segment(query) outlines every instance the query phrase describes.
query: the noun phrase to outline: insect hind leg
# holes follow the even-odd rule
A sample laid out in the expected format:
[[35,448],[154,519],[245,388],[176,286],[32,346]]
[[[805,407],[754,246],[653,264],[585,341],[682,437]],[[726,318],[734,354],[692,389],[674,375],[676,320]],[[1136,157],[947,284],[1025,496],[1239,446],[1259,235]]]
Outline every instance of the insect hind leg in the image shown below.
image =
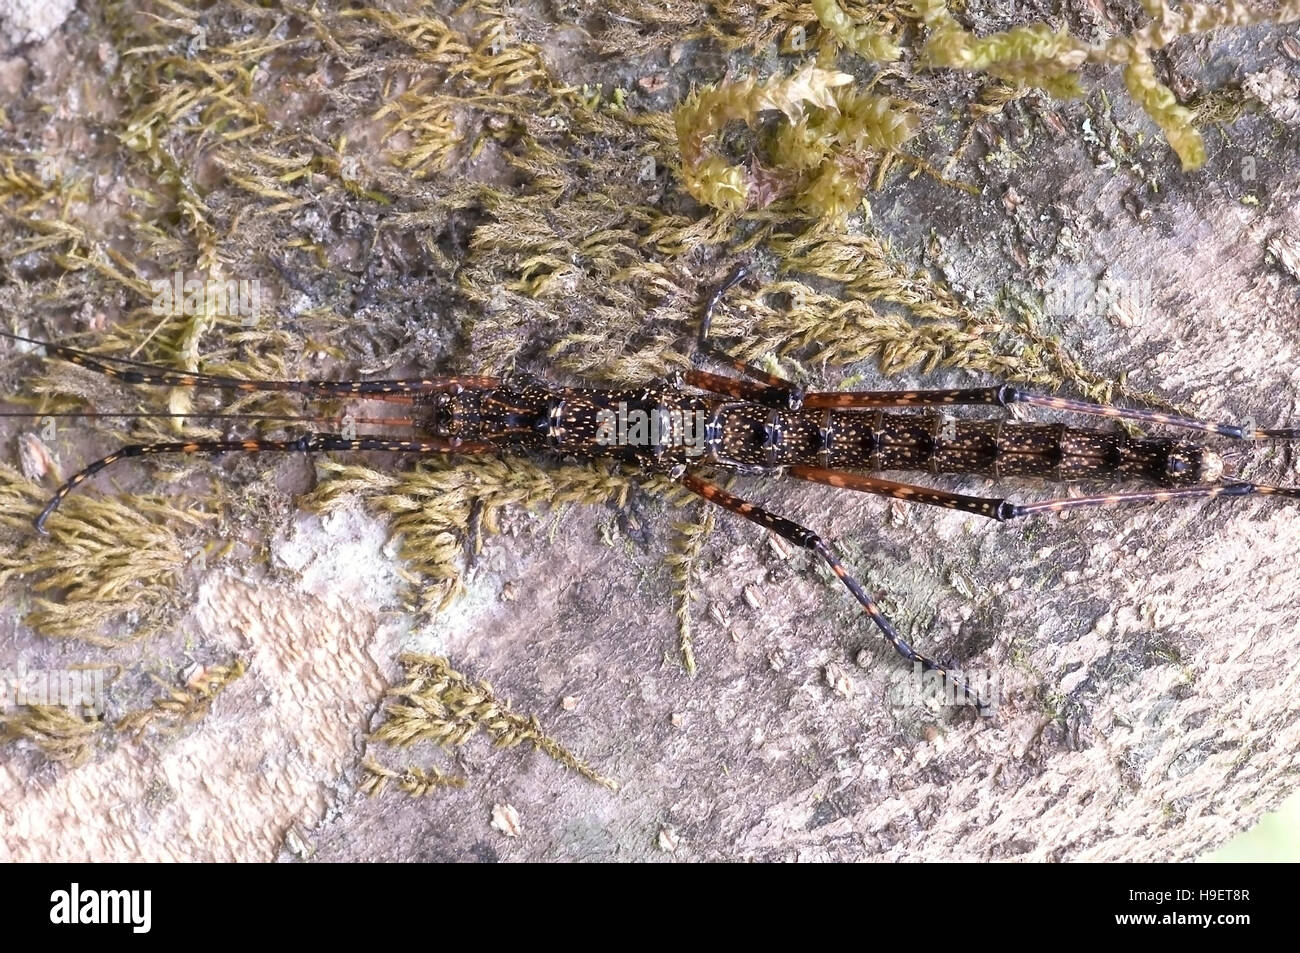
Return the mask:
[[717,485],[688,474],[681,478],[682,485],[706,500],[731,511],[775,533],[795,545],[815,553],[829,568],[854,597],[897,653],[907,660],[942,676],[955,691],[958,698],[971,700],[981,711],[986,711],[992,701],[980,697],[962,677],[917,651],[901,636],[875,600],[846,568],[832,549],[812,530],[733,495]]
[[806,394],[803,406],[808,408],[825,409],[868,409],[926,407],[985,406],[1008,408],[1016,404],[1044,409],[1158,425],[1239,440],[1300,440],[1300,428],[1281,428],[1265,429],[1228,423],[1220,423],[1143,408],[1127,408],[1026,391],[1009,384],[982,388],[899,391],[861,391],[817,392]]

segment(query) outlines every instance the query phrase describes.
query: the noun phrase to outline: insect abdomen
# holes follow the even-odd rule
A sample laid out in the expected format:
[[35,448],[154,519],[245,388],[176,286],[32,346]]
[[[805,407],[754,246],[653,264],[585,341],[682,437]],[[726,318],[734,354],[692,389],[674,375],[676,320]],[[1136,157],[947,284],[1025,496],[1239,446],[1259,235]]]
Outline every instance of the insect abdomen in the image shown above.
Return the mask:
[[724,406],[719,419],[718,463],[773,467],[799,465],[848,470],[903,471],[983,475],[993,477],[1023,476],[1070,480],[1121,476],[1170,486],[1191,485],[1203,479],[1203,450],[1195,444],[1164,438],[1131,438],[1125,433],[1072,428],[1061,424],[1035,424],[988,420],[959,420],[938,414],[819,410],[776,411],[753,404]]

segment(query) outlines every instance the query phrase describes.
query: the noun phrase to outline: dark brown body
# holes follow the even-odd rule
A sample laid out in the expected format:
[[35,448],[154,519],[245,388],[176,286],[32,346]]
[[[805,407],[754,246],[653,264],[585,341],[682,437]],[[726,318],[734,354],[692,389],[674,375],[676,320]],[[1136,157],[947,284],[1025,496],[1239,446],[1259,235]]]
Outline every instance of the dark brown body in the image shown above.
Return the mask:
[[1213,478],[1217,457],[1197,444],[1171,438],[1131,438],[1121,430],[1106,431],[1055,424],[959,419],[935,412],[913,413],[880,410],[776,409],[759,403],[685,394],[680,386],[666,384],[635,390],[549,387],[529,379],[510,379],[498,387],[439,394],[428,398],[422,427],[435,436],[472,441],[489,440],[498,447],[524,453],[551,452],[579,458],[608,457],[663,473],[701,465],[753,473],[800,465],[834,470],[909,471],[1068,480],[1121,477],[1167,486],[1191,486]]

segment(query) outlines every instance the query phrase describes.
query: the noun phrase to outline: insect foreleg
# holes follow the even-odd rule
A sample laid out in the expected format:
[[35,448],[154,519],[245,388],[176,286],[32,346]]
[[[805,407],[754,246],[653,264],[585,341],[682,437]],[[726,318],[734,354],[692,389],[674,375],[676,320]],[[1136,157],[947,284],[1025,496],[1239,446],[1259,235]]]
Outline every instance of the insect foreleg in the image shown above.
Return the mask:
[[728,278],[711,296],[701,320],[697,343],[696,359],[706,356],[741,373],[747,380],[721,376],[700,370],[688,371],[683,380],[690,385],[739,400],[748,400],[779,409],[797,410],[802,404],[803,388],[781,377],[732,356],[709,338],[714,312],[726,293],[748,275],[747,267],[741,265],[736,267]]
[[89,478],[114,463],[128,458],[160,454],[216,454],[230,452],[295,452],[350,451],[406,452],[424,454],[474,454],[491,452],[497,448],[485,441],[464,441],[454,438],[427,438],[420,440],[401,440],[376,437],[345,438],[332,434],[313,433],[293,439],[171,442],[125,446],[103,458],[88,465],[61,485],[35,520],[35,529],[45,534],[45,522],[72,490]]

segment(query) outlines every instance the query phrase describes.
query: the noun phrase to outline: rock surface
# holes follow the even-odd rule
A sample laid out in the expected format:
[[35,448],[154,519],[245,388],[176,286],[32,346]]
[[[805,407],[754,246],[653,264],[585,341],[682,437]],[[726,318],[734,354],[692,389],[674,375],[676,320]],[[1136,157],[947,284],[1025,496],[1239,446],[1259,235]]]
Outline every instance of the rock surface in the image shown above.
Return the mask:
[[[1300,606],[1294,553],[1300,510],[1268,501],[1160,506],[999,525],[820,488],[751,482],[756,497],[833,541],[919,646],[994,672],[1003,697],[993,718],[938,711],[897,697],[906,672],[839,588],[799,553],[786,557],[756,528],[722,514],[705,548],[693,607],[699,675],[683,674],[665,556],[680,511],[644,494],[630,500],[632,523],[609,507],[564,507],[535,515],[514,509],[468,576],[468,594],[423,630],[404,617],[385,524],[360,510],[290,516],[270,545],[272,571],[218,569],[201,578],[193,605],[160,642],[116,656],[129,664],[217,645],[250,665],[202,721],[170,739],[119,743],[81,768],[54,767],[11,747],[0,772],[3,859],[866,859],[1188,861],[1223,843],[1295,790],[1300,746]],[[923,178],[894,181],[872,203],[875,223],[904,256],[933,268],[972,300],[988,301],[1009,285],[1043,292],[1064,345],[1089,367],[1214,418],[1300,421],[1300,280],[1285,251],[1300,241],[1300,131],[1257,112],[1207,132],[1212,158],[1204,171],[1183,174],[1132,104],[1116,105],[1117,125],[1101,118],[1094,98],[1037,112],[1015,106],[976,127],[976,197]],[[532,751],[496,751],[477,738],[449,757],[430,747],[386,755],[389,763],[435,764],[467,776],[468,786],[419,798],[358,793],[365,738],[403,648],[444,654],[623,786],[614,794]],[[1277,51],[1288,30],[1259,29],[1175,46],[1169,67],[1214,85],[1297,66]],[[77,645],[50,646],[16,623],[3,638],[6,655],[65,665],[89,656]],[[1298,483],[1293,452],[1277,450],[1259,473]],[[1118,104],[1122,83],[1111,75],[1098,84]],[[903,383],[970,381],[952,373]],[[949,484],[984,493],[983,480]]]

